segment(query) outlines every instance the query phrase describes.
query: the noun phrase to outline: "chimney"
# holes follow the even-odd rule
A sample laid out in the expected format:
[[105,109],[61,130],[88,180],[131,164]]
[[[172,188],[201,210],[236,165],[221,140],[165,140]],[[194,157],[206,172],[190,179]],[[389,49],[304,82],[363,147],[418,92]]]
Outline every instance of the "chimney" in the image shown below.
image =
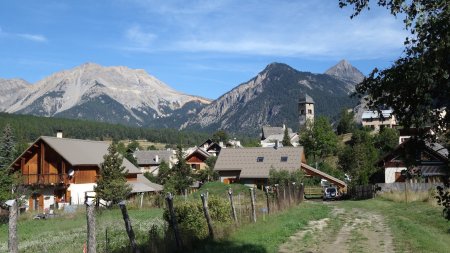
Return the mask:
[[274,148],[277,149],[279,148],[279,140],[275,140],[275,143]]
[[157,155],[155,155],[155,162],[159,162],[159,156]]
[[57,130],[56,137],[59,138],[63,138],[63,131],[61,130]]

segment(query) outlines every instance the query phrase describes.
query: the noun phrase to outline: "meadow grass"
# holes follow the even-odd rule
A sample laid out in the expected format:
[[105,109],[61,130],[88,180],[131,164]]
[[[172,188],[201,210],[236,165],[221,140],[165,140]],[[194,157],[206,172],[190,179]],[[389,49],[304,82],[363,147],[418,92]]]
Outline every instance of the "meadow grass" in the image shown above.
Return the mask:
[[[86,241],[86,221],[85,210],[82,206],[80,210],[73,214],[65,214],[58,217],[44,220],[36,220],[30,219],[31,214],[26,214],[19,220],[18,227],[19,248],[20,252],[65,252],[69,253],[76,252],[82,252],[83,245]],[[105,230],[109,228],[112,243],[123,243],[127,244],[127,237],[121,213],[119,209],[114,209],[110,210],[104,210],[96,213],[97,233],[97,240],[99,249],[103,249],[105,245]],[[142,237],[141,234],[147,234],[155,219],[162,219],[162,209],[129,209],[129,215],[138,239]],[[0,227],[0,252],[7,252],[8,230],[8,225],[3,223]],[[111,247],[117,247],[117,245],[111,245]],[[157,220],[156,222],[161,223]]]
[[331,211],[331,207],[320,203],[303,203],[299,205],[289,208],[282,212],[274,214],[266,218],[263,222],[260,216],[257,223],[250,223],[238,228],[227,238],[213,242],[208,242],[203,248],[195,250],[198,252],[212,252],[216,253],[227,252],[254,252],[261,253],[266,252],[268,253],[277,252],[279,246],[285,242],[294,234],[298,231],[307,227],[309,221],[322,219],[329,216]]
[[358,201],[344,201],[337,203],[338,206],[346,209],[351,208],[361,208],[372,212],[376,212],[381,214],[385,217],[386,221],[392,232],[395,252],[449,252],[450,248],[450,223],[445,220],[442,216],[442,208],[433,206],[425,202],[400,203],[378,198],[377,199]]

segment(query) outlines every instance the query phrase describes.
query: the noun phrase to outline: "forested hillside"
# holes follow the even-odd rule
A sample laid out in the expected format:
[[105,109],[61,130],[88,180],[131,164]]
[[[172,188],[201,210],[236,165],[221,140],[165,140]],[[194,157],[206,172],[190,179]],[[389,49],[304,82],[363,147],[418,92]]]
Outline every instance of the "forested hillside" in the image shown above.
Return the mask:
[[62,130],[65,138],[73,138],[99,140],[108,140],[115,139],[119,140],[128,139],[145,139],[149,141],[171,144],[179,144],[186,146],[199,145],[206,139],[210,137],[211,134],[188,131],[180,131],[173,129],[156,129],[132,127],[128,127],[123,125],[103,123],[90,121],[69,119],[40,117],[27,115],[16,115],[4,113],[0,113],[0,129],[3,129],[8,122],[13,129],[18,142],[24,143],[31,142],[41,136],[55,136],[57,130]]

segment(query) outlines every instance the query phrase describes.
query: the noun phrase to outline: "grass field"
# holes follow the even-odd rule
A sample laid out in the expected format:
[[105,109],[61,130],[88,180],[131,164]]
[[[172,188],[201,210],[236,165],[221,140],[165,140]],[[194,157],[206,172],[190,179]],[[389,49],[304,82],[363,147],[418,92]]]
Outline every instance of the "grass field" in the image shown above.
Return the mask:
[[[74,214],[67,214],[60,217],[44,220],[32,220],[29,214],[25,214],[27,217],[21,217],[18,226],[19,248],[20,252],[30,252],[69,253],[82,252],[83,246],[86,240],[86,219],[84,207],[80,211]],[[110,248],[118,247],[118,244],[127,243],[127,238],[121,213],[119,209],[105,210],[100,214],[97,214],[97,241],[99,245],[99,249],[105,249],[105,230],[108,229],[109,233],[112,238]],[[162,209],[144,209],[142,210],[129,210],[129,215],[138,240],[147,235],[152,224],[156,222],[162,223]],[[8,230],[7,223],[0,225],[0,252],[7,252]]]
[[358,208],[364,209],[379,213],[385,217],[392,232],[395,252],[446,252],[450,252],[450,224],[441,216],[442,208],[433,206],[428,203],[421,202],[401,203],[377,199],[362,201],[348,201],[338,202],[336,205],[345,209]]
[[[348,216],[356,210],[360,213],[376,214],[382,216],[385,224],[389,228],[392,239],[392,247],[395,252],[450,252],[450,224],[441,217],[441,208],[423,202],[399,203],[382,199],[360,201],[340,201],[324,203],[320,202],[305,202],[298,206],[264,217],[258,216],[258,223],[246,223],[239,227],[233,227],[229,229],[227,234],[215,241],[206,241],[194,252],[235,252],[244,253],[248,252],[263,253],[278,252],[280,246],[291,240],[291,236],[307,228],[311,221],[327,220],[328,226],[323,229],[338,232],[343,225],[332,212],[338,208]],[[68,252],[81,252],[86,238],[86,219],[83,208],[77,213],[47,220],[35,220],[25,219],[26,214],[21,218],[18,228],[19,232],[20,252]],[[97,217],[97,234],[98,252],[105,252],[105,234],[106,228],[111,239],[109,248],[121,253],[120,249],[128,244],[120,209],[102,211]],[[129,213],[138,242],[142,246],[148,239],[148,232],[154,224],[158,225],[165,224],[162,218],[162,209],[130,209]],[[313,247],[319,247],[325,241],[316,236],[324,233],[319,231],[307,230],[300,240],[302,245],[309,245]],[[349,236],[350,240],[349,248],[357,252],[367,252],[360,246],[370,238],[366,238],[357,231],[353,231]],[[0,227],[0,252],[7,252],[7,225],[3,224]],[[221,186],[213,186],[208,190],[222,192]]]

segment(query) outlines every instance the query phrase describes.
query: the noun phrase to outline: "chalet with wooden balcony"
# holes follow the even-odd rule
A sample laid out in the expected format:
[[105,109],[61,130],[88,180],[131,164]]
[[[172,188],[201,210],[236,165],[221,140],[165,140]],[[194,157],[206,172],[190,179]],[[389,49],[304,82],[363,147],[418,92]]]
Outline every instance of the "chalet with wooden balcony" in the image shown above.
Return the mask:
[[[31,192],[28,203],[28,208],[32,210],[41,210],[51,208],[57,208],[65,205],[78,204],[83,204],[86,193],[93,192],[99,175],[100,165],[104,160],[103,156],[108,153],[109,142],[74,139],[67,138],[42,136],[35,141],[30,147],[15,160],[11,167],[15,170],[21,172],[23,184],[27,186]],[[132,187],[132,193],[161,191],[163,187],[147,180],[139,169],[126,159],[123,159],[123,165],[127,171],[127,181]]]

